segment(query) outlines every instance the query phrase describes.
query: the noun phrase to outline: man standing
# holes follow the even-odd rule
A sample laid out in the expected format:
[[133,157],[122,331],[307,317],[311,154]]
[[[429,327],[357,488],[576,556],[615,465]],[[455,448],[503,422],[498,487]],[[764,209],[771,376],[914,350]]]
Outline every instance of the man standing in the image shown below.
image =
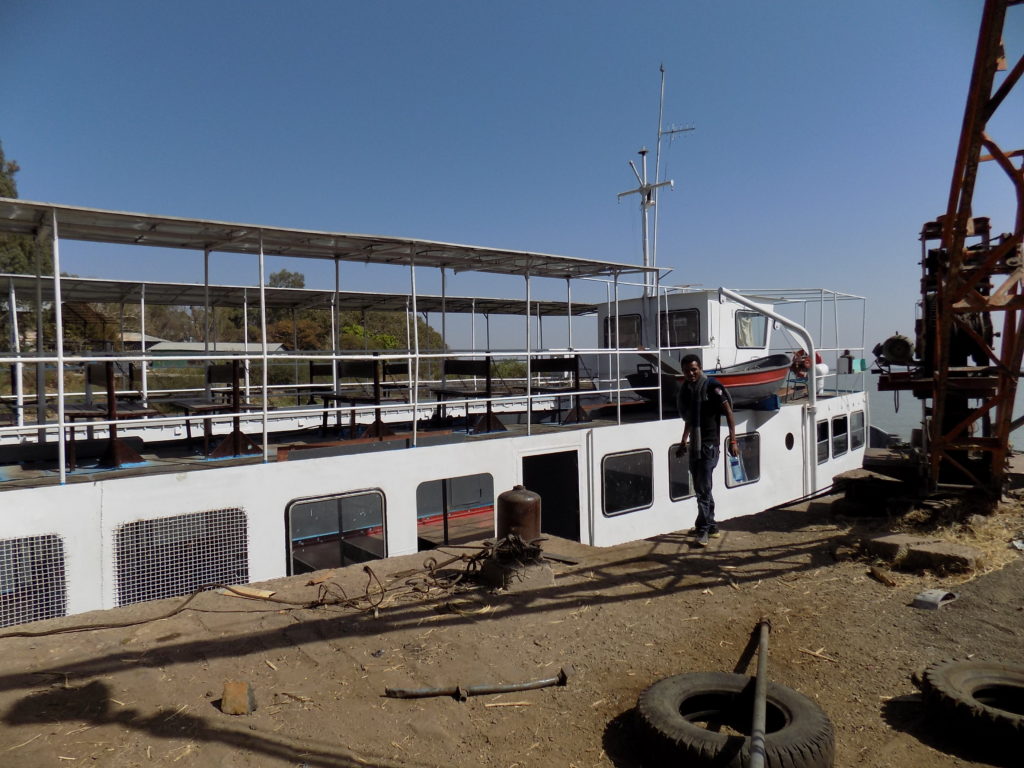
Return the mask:
[[715,503],[712,494],[713,473],[719,459],[720,416],[725,415],[729,430],[728,452],[732,457],[738,455],[734,417],[729,394],[719,381],[704,374],[699,357],[688,353],[681,361],[684,380],[678,391],[677,409],[684,422],[683,436],[676,452],[677,458],[689,452],[689,463],[698,505],[698,513],[695,526],[698,547],[707,547],[710,537],[718,534],[714,515]]

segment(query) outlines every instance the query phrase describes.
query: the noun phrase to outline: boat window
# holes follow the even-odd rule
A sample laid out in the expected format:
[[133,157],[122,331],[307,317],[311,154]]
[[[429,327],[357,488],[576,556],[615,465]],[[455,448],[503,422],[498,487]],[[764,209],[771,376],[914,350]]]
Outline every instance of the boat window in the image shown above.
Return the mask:
[[829,426],[827,421],[822,421],[817,423],[817,460],[819,464],[826,462],[829,458]]
[[287,512],[290,555],[290,575],[379,559],[386,556],[385,521],[385,501],[383,493],[377,489],[295,501],[290,504]]
[[689,460],[687,454],[677,457],[676,452],[680,443],[675,443],[668,448],[668,462],[669,492],[670,500],[677,501],[690,497],[693,493],[689,470]]
[[850,419],[850,446],[851,450],[856,450],[862,447],[865,442],[865,415],[863,411],[856,411],[851,414]]
[[649,449],[606,455],[602,461],[603,511],[605,517],[639,510],[651,506],[653,502],[652,480],[653,472],[653,454]]
[[764,348],[767,344],[767,334],[768,324],[766,316],[757,312],[740,310],[736,312],[735,318],[736,326],[736,345],[740,348]]
[[614,343],[616,338],[615,329],[615,316],[605,317],[604,332],[604,348],[637,348],[641,346],[641,319],[639,314],[630,314],[628,315],[620,315],[618,324],[621,334],[621,344]]
[[495,531],[493,478],[488,472],[422,482],[417,488],[417,534],[419,551],[447,544],[468,542],[492,537]]
[[663,347],[700,346],[700,315],[698,309],[687,309],[685,310],[677,310],[661,313],[661,343]]
[[737,435],[738,453],[737,457],[732,457],[728,454],[727,445],[723,445],[723,454],[725,458],[726,476],[726,487],[732,487],[754,483],[758,481],[760,476],[760,447],[759,436],[756,432]]
[[65,615],[67,603],[63,539],[55,534],[42,535],[0,540],[0,628]]
[[832,453],[833,457],[844,455],[848,450],[849,446],[848,441],[848,419],[846,415],[832,418]]

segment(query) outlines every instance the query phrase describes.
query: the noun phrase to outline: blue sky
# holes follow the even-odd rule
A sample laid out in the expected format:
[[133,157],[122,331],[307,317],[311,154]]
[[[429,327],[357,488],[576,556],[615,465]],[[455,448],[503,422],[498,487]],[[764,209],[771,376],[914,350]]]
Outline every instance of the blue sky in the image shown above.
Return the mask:
[[[911,333],[918,278],[919,226],[944,210],[978,29],[982,0],[862,0],[858,2],[552,2],[204,2],[5,0],[0,9],[4,40],[0,135],[7,157],[20,162],[19,193],[25,199],[171,215],[413,237],[632,262],[640,261],[640,228],[636,197],[618,203],[615,195],[636,185],[626,162],[655,141],[660,63],[667,69],[665,123],[697,128],[664,148],[667,172],[677,189],[660,197],[659,264],[675,268],[667,282],[736,287],[828,287],[868,296],[868,347],[896,329]],[[174,253],[96,255],[94,248],[68,244],[61,249],[67,271],[93,276],[202,281],[201,255]],[[1012,194],[999,175],[986,168],[974,211],[992,217],[996,231],[1011,228]],[[1024,108],[1008,102],[992,134],[1011,150],[1019,145]],[[226,256],[214,264],[214,278],[227,282],[256,282],[252,268]],[[1013,58],[1024,41],[1024,7],[1010,10],[1005,41]],[[347,287],[385,289],[377,275],[352,267],[342,277]],[[461,275],[449,292],[491,291],[485,281]],[[310,285],[328,287],[334,278],[325,268],[303,265]],[[564,287],[538,285],[536,293],[561,299]]]

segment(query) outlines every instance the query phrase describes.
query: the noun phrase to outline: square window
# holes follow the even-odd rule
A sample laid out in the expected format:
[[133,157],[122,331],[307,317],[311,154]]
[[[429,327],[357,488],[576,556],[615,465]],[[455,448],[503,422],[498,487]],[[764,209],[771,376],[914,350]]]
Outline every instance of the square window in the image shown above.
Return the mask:
[[726,472],[726,487],[732,487],[754,483],[759,480],[760,454],[759,434],[755,433],[737,435],[737,457],[729,456],[727,441],[723,446],[723,453]]
[[374,490],[296,501],[289,505],[287,514],[291,573],[295,574],[352,564],[386,557],[386,540],[384,528],[385,512],[385,500],[382,492]]
[[616,318],[613,316],[605,318],[604,331],[604,348],[637,348],[641,346],[641,319],[639,314],[631,314],[629,315],[620,315],[617,323],[621,336],[620,343],[616,343]]
[[865,442],[865,415],[863,411],[858,411],[851,414],[850,419],[850,446],[851,450],[856,450],[864,446]]
[[735,313],[736,336],[736,344],[738,348],[765,348],[767,343],[768,318],[761,313],[741,310]]
[[817,462],[820,464],[826,462],[829,458],[829,425],[827,421],[822,421],[817,423]]
[[677,458],[676,452],[680,444],[676,443],[669,447],[668,455],[669,496],[672,501],[678,501],[692,496],[693,492],[689,469],[689,457],[685,454]]
[[661,313],[661,343],[663,347],[700,346],[700,315],[698,309],[687,309],[685,310],[677,310]]
[[653,473],[653,453],[649,450],[641,450],[605,456],[602,462],[603,502],[603,513],[608,516],[631,512],[651,506],[653,499],[652,477]]
[[843,415],[832,419],[832,454],[834,458],[845,454],[849,450],[848,429],[848,421],[847,416]]

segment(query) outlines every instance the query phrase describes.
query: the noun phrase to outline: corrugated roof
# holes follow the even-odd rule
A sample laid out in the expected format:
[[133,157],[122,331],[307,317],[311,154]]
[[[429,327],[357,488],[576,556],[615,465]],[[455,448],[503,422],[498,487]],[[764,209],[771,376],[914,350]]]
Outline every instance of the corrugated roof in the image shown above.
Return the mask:
[[0,197],[0,232],[35,236],[49,230],[55,217],[60,238],[76,240],[250,254],[275,255],[375,263],[445,267],[458,271],[471,271],[559,278],[595,277],[631,273],[656,272],[656,268],[531,252],[462,245],[415,239],[281,228],[198,219],[190,219],[69,206]]

